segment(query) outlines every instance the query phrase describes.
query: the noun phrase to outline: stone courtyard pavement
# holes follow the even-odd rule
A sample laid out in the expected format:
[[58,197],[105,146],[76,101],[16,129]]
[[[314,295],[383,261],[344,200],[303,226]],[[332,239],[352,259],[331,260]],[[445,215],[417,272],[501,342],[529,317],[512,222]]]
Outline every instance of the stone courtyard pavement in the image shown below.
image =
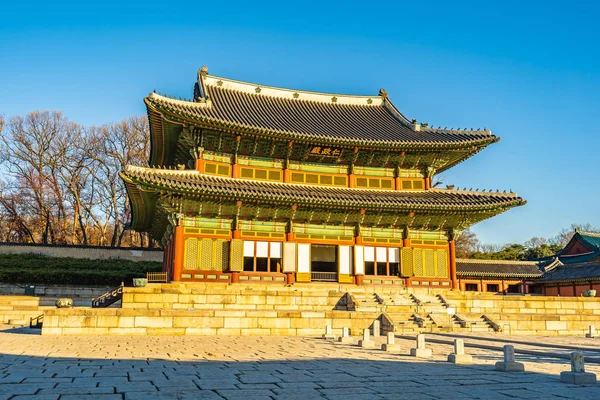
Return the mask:
[[[434,352],[433,359],[421,360],[407,356],[412,340],[396,339],[402,347],[401,354],[391,354],[376,350],[368,350],[349,345],[339,345],[322,339],[294,337],[187,337],[176,336],[108,337],[41,336],[28,329],[11,329],[0,327],[0,400],[15,399],[59,400],[78,399],[127,400],[150,399],[308,399],[315,398],[338,399],[506,399],[510,398],[547,399],[600,399],[600,385],[576,386],[560,383],[559,372],[569,370],[568,360],[540,355],[517,355],[517,361],[525,363],[526,373],[501,373],[493,370],[494,363],[502,358],[498,350],[466,347],[466,351],[474,356],[474,364],[469,366],[446,363],[446,356],[452,349],[450,345],[438,343],[427,344]],[[556,345],[582,346],[588,348],[587,355],[599,355],[600,339],[556,338]],[[515,337],[516,340],[551,344],[552,338]],[[600,364],[586,364],[587,372],[600,373]],[[428,334],[427,339],[449,339]],[[485,335],[476,342],[486,343]],[[517,343],[516,350],[527,345]],[[490,341],[489,345],[498,346],[497,342]],[[506,336],[495,336],[506,340]]]

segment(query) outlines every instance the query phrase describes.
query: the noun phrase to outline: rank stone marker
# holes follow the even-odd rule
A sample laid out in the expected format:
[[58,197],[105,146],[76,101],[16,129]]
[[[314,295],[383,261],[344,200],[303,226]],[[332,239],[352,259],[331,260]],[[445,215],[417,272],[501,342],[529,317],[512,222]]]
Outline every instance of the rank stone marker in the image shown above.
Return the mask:
[[454,344],[454,353],[451,353],[448,357],[448,361],[452,363],[459,364],[472,364],[472,356],[464,353],[464,341],[461,339],[455,339]]
[[495,368],[497,371],[508,372],[524,372],[524,365],[521,363],[515,361],[514,346],[510,345],[504,345],[504,361],[495,363]]
[[590,325],[589,327],[589,331],[586,335],[586,338],[598,338],[599,336],[594,325]]
[[342,330],[342,336],[338,338],[338,342],[344,344],[353,343],[354,341],[354,339],[351,335],[350,337],[350,332],[349,328],[345,327]]
[[368,328],[363,330],[363,339],[358,341],[358,346],[364,348],[373,348],[375,347],[374,343],[370,338],[370,332]]
[[380,322],[379,320],[375,320],[373,323],[373,337],[380,337],[381,333]]
[[583,385],[586,384],[595,384],[597,379],[595,373],[589,373],[585,372],[584,357],[584,352],[571,352],[571,371],[567,371],[561,372],[560,377],[561,382],[571,384]]
[[384,351],[393,352],[400,351],[400,345],[395,343],[395,335],[392,331],[387,334],[387,343],[381,345],[383,346],[380,348]]
[[327,324],[325,334],[322,335],[322,338],[325,339],[335,339],[335,338],[332,331],[332,327],[328,325]]
[[417,344],[417,348],[411,348],[410,351],[410,355],[415,357],[424,358],[430,358],[432,355],[432,350],[430,349],[426,349],[425,346],[425,336],[422,334],[418,334],[416,340]]

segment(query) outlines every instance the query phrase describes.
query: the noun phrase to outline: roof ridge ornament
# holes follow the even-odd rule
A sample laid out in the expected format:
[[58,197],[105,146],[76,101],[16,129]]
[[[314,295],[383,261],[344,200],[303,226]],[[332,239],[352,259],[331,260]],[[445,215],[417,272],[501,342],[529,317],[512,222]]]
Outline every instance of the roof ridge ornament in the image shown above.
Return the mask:
[[384,88],[380,88],[379,92],[379,96],[383,97],[382,98],[387,100],[389,97],[389,96],[385,89]]
[[198,72],[198,79],[207,79],[205,78],[209,75],[208,71],[208,67],[205,65],[201,67],[201,68]]

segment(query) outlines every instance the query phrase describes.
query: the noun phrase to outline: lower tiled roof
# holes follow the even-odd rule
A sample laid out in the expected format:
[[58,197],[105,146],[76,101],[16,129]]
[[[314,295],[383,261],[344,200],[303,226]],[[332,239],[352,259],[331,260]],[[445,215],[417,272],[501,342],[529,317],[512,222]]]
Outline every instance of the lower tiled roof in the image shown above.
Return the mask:
[[594,279],[600,280],[600,262],[587,262],[585,263],[571,264],[558,266],[544,274],[542,281],[547,282],[556,282],[565,281],[567,282],[579,280]]
[[232,200],[240,200],[252,203],[276,203],[322,205],[359,209],[392,210],[396,212],[425,210],[429,211],[484,212],[496,214],[515,206],[524,205],[525,201],[514,193],[477,192],[440,189],[432,189],[425,191],[399,191],[339,188],[286,183],[269,182],[211,176],[188,170],[184,171],[127,166],[121,176],[127,181],[143,186],[146,190],[175,192],[194,197],[217,197]]
[[457,277],[478,277],[519,278],[538,278],[542,277],[543,273],[539,262],[533,261],[515,261],[493,260],[461,259],[456,259]]

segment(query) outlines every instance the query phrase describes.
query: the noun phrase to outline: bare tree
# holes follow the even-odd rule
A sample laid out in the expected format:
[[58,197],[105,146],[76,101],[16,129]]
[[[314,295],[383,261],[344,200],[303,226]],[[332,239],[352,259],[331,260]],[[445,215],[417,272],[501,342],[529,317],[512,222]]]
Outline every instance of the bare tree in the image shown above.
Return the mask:
[[600,230],[589,223],[581,224],[574,223],[568,228],[564,228],[560,231],[559,231],[558,235],[550,239],[549,243],[553,245],[558,245],[563,247],[570,241],[576,230],[588,232],[600,233]]
[[42,243],[95,244],[116,246],[141,243],[147,237],[138,235],[125,236],[125,226],[131,214],[125,188],[118,174],[127,164],[146,165],[149,153],[149,127],[146,117],[136,117],[117,123],[95,128],[85,128],[70,121],[59,112],[44,111],[11,118],[6,122],[0,114],[0,161],[5,173],[0,179],[0,240]]
[[474,252],[478,250],[479,240],[476,234],[469,229],[465,230],[457,237],[455,245],[456,247],[456,254],[457,258],[463,258],[468,257]]

